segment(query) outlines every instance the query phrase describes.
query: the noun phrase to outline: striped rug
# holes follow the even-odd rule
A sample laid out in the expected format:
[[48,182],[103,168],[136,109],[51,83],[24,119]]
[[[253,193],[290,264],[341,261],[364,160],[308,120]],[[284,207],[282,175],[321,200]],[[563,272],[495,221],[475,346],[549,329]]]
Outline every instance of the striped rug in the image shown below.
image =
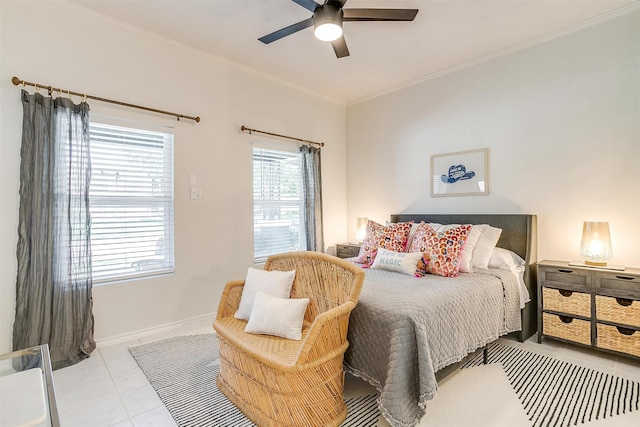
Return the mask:
[[[489,348],[489,363],[501,363],[511,384],[529,417],[533,426],[570,426],[610,418],[616,415],[638,410],[640,403],[640,383],[632,381],[510,346],[494,342]],[[481,353],[461,367],[480,366],[483,362]]]
[[[255,426],[217,388],[215,379],[219,371],[218,344],[214,334],[206,334],[174,337],[161,341],[130,348],[130,352],[173,417],[179,427],[190,427],[236,427]],[[347,399],[348,416],[342,426],[349,427],[375,427],[380,414],[376,403],[377,395],[373,394]]]

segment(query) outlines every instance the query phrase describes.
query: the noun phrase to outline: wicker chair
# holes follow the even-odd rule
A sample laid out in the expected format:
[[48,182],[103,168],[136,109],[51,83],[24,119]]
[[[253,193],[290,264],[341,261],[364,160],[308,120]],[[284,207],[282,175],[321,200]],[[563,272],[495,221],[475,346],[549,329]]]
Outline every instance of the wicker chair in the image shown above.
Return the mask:
[[364,278],[364,271],[349,262],[320,252],[294,252],[270,256],[265,265],[265,270],[296,271],[290,298],[309,298],[310,302],[306,311],[301,340],[297,341],[271,336],[244,333],[246,321],[233,318],[241,297],[244,281],[230,281],[225,287],[213,326],[218,334],[220,346],[220,371],[217,381],[218,388],[249,418],[259,426],[339,426],[346,417],[346,407],[343,397],[344,380],[343,355],[348,346],[347,333],[349,317],[358,300]]

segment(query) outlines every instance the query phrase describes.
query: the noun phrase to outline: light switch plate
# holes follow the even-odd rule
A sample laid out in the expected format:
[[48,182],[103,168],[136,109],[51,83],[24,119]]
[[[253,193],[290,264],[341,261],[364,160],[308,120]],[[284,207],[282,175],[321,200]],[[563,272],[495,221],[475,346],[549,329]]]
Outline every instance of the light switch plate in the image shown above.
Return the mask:
[[190,197],[192,200],[197,199],[201,199],[202,197],[202,189],[199,187],[191,187],[190,190]]

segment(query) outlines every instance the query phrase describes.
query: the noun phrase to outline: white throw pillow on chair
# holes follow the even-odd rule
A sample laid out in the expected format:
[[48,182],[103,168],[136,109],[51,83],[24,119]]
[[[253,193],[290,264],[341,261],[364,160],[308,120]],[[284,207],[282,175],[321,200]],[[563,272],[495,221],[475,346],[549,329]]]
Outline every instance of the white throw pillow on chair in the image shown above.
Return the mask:
[[255,294],[260,291],[279,298],[289,298],[292,286],[295,276],[295,270],[289,271],[268,271],[249,267],[238,309],[233,316],[238,319],[248,320],[251,315]]
[[293,340],[301,340],[302,327],[305,313],[310,300],[309,298],[292,299],[286,298],[277,298],[260,291],[255,294],[254,302],[250,317],[245,329],[247,333],[272,335]]

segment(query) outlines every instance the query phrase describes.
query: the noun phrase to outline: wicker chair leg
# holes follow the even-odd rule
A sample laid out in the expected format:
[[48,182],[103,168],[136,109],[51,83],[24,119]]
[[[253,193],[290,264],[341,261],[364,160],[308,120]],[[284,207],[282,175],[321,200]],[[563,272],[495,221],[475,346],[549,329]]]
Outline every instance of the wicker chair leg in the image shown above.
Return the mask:
[[[339,426],[346,419],[347,411],[343,396],[344,375],[342,371],[337,375],[324,382],[316,384],[308,384],[311,390],[307,393],[297,393],[293,391],[284,389],[267,389],[252,379],[246,376],[235,367],[229,365],[225,359],[221,357],[220,373],[216,380],[218,387],[226,397],[259,427],[312,427]],[[342,363],[342,354],[334,361],[329,361],[335,363]],[[322,370],[321,366],[308,371]]]

